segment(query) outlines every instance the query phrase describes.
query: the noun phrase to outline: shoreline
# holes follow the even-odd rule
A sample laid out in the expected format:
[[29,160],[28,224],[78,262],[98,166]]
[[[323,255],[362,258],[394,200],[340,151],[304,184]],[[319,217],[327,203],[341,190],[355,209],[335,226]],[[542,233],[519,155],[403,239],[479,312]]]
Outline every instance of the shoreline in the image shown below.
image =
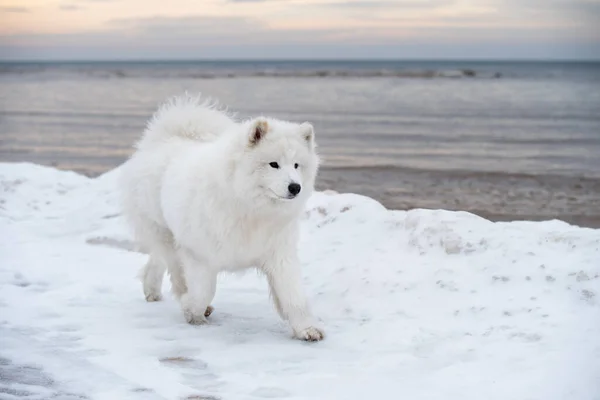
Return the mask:
[[[431,209],[442,209],[450,211],[466,211],[493,221],[540,221],[557,219],[577,226],[600,229],[600,178],[551,175],[506,174],[493,172],[453,171],[433,171],[391,166],[367,167],[344,167],[322,166],[317,177],[316,190],[332,190],[342,193],[355,193],[375,199],[390,210]],[[11,160],[10,162],[28,162],[64,170],[70,170],[89,177],[96,177],[113,169],[68,168],[67,162],[40,163],[41,160]]]

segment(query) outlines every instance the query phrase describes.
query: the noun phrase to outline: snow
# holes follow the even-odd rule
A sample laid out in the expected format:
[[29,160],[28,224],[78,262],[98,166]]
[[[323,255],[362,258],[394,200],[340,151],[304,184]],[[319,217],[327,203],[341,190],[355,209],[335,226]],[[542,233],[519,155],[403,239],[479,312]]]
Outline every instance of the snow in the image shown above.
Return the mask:
[[300,251],[304,269],[304,283],[314,310],[326,326],[327,338],[318,344],[295,341],[270,304],[266,282],[255,273],[221,276],[210,326],[188,326],[175,300],[167,294],[163,302],[146,304],[137,275],[147,256],[137,252],[119,212],[115,183],[118,169],[95,179],[32,164],[0,164],[0,398],[57,399],[328,399],[574,399],[600,399],[600,230],[580,228],[559,221],[494,223],[468,213],[433,210],[389,211],[372,199],[352,194],[318,193],[311,198],[303,221]]

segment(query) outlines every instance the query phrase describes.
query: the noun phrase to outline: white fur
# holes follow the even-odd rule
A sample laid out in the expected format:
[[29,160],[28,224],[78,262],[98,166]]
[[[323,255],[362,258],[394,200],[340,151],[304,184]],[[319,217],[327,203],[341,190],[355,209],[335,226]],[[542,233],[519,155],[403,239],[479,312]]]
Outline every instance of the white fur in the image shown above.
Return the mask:
[[[309,123],[298,124],[262,117],[239,123],[214,106],[197,98],[183,96],[172,100],[161,107],[150,122],[134,154],[122,168],[121,188],[124,212],[134,231],[137,241],[151,255],[141,274],[145,296],[148,301],[160,300],[163,275],[168,269],[174,294],[180,301],[186,320],[193,324],[203,324],[211,311],[210,304],[215,294],[217,274],[222,271],[232,271],[255,267],[267,275],[274,304],[282,318],[288,321],[296,337],[306,340],[321,340],[324,334],[312,315],[301,285],[301,274],[297,251],[299,218],[312,191],[318,167],[313,128]],[[288,186],[293,182],[301,184],[301,192],[293,199]],[[279,168],[270,167],[271,162],[278,162]]]

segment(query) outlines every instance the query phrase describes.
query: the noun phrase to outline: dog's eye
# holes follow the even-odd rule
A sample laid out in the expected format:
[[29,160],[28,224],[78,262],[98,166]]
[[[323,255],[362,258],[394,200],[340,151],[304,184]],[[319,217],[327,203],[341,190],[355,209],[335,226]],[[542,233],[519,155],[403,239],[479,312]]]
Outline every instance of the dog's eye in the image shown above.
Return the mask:
[[296,170],[299,166],[299,164],[297,163],[296,164],[295,162],[294,167]]
[[276,162],[270,162],[269,165],[273,168],[277,169],[279,168],[279,164]]

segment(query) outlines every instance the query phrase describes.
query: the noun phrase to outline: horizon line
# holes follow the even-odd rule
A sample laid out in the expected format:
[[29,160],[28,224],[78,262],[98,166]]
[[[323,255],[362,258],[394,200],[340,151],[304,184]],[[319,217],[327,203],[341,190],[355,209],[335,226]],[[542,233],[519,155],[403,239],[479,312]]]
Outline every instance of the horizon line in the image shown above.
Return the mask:
[[462,58],[415,58],[411,57],[403,58],[387,58],[379,57],[367,58],[363,57],[333,58],[273,58],[269,57],[259,58],[245,58],[223,57],[221,58],[135,58],[130,59],[118,58],[101,58],[79,59],[75,58],[53,59],[37,59],[33,58],[15,59],[8,58],[4,59],[0,58],[0,63],[88,63],[92,62],[99,63],[161,63],[202,62],[370,62],[374,61],[383,62],[539,62],[543,63],[562,62],[572,62],[595,63],[600,62],[600,58],[487,58],[466,57]]

